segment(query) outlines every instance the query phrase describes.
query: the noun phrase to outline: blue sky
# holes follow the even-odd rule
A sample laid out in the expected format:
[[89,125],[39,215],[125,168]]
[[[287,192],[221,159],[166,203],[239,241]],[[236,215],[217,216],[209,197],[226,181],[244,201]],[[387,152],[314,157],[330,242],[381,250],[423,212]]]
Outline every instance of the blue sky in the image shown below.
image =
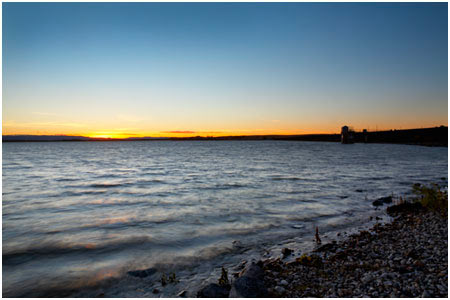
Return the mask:
[[221,3],[3,3],[3,134],[24,134],[153,135],[169,131],[193,131],[197,134],[212,132],[235,133],[288,133],[337,132],[344,123],[359,128],[408,128],[447,125],[448,97],[447,77],[448,63],[447,3]]

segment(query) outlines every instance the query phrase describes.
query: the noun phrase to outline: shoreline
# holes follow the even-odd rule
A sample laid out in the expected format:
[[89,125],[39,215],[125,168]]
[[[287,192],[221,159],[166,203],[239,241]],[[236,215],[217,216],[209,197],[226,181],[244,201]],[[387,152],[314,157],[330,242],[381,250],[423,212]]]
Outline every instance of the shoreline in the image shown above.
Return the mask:
[[393,205],[388,213],[394,220],[384,224],[377,223],[368,230],[362,230],[339,241],[319,245],[312,251],[294,259],[289,259],[297,249],[283,248],[283,257],[264,259],[246,265],[244,270],[225,287],[213,283],[201,288],[196,297],[286,297],[290,298],[321,297],[448,297],[448,219],[435,212],[423,208],[415,209],[395,209],[400,205]]

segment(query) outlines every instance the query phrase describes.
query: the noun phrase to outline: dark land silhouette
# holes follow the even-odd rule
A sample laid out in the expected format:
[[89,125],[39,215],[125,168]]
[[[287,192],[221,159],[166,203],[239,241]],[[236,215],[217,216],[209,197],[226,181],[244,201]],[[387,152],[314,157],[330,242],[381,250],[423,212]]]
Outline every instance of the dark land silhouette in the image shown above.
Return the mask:
[[[132,137],[123,139],[103,138],[91,138],[82,136],[46,135],[6,135],[2,136],[2,142],[41,142],[64,141],[129,141],[152,140],[154,141],[169,140],[181,141],[186,140],[279,140],[302,141],[335,142],[341,142],[341,134],[306,134],[304,135],[256,135],[234,136],[208,137],[203,137],[199,136],[193,137]],[[408,144],[428,146],[448,146],[448,126],[440,126],[440,127],[413,129],[397,130],[353,132],[353,143],[385,143]]]

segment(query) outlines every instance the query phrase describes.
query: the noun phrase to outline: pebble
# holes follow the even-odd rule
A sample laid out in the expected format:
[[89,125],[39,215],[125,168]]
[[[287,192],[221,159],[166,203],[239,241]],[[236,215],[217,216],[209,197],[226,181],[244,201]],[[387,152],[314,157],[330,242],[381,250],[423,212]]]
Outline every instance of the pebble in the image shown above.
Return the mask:
[[277,293],[282,294],[286,291],[284,287],[278,286],[277,287],[276,285],[275,290]]
[[188,291],[184,290],[182,291],[176,295],[178,296],[176,297],[187,297],[187,292]]
[[424,298],[430,298],[431,296],[426,289],[424,292],[423,292],[421,297]]
[[289,283],[285,280],[281,280],[280,283],[280,285],[285,286],[289,285],[287,284]]

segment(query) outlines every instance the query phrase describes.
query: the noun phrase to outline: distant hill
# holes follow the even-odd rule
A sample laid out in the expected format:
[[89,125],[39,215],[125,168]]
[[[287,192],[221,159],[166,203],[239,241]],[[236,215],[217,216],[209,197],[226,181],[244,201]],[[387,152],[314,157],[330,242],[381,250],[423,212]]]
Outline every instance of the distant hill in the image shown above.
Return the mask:
[[[367,143],[391,143],[410,144],[414,144],[428,146],[448,146],[448,126],[439,126],[441,127],[427,128],[416,129],[396,130],[383,131],[373,132],[367,132]],[[363,132],[355,132],[354,136],[355,142],[363,143],[365,139],[365,136]]]
[[3,135],[2,137],[2,141],[5,142],[21,142],[25,141],[30,142],[51,141],[87,141],[91,140],[90,138],[81,136],[76,136],[54,135]]

